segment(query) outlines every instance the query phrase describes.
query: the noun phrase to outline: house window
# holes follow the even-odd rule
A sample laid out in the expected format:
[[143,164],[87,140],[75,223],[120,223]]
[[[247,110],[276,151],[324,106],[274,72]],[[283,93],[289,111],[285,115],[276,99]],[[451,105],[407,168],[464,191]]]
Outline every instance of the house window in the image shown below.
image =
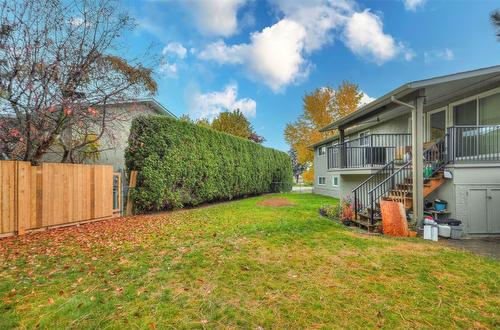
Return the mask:
[[500,93],[496,94],[492,95],[479,99],[479,125],[500,125]]
[[459,104],[453,106],[454,123],[457,127],[456,146],[456,156],[463,157],[483,155],[492,155],[500,153],[500,145],[497,140],[500,135],[500,128],[495,125],[500,125],[500,92],[485,96],[479,96],[469,101]]
[[445,136],[446,128],[446,112],[445,110],[441,110],[436,112],[430,113],[429,118],[429,137],[431,141],[443,138]]
[[339,185],[339,177],[337,176],[333,176],[332,179],[332,184],[334,187],[338,187]]
[[479,97],[476,99],[453,106],[454,124],[458,126],[498,125],[500,125],[500,92],[495,94],[483,97]]
[[326,181],[325,177],[318,177],[318,184],[321,185],[325,185]]
[[471,126],[475,126],[477,123],[477,100],[474,100],[457,105],[453,107],[454,117],[454,121],[455,125]]
[[365,131],[360,133],[359,134],[359,145],[363,147],[364,146],[368,146],[370,141],[370,133],[369,131]]
[[319,147],[318,151],[318,155],[325,155],[326,153],[326,147],[324,146],[320,146],[322,147]]

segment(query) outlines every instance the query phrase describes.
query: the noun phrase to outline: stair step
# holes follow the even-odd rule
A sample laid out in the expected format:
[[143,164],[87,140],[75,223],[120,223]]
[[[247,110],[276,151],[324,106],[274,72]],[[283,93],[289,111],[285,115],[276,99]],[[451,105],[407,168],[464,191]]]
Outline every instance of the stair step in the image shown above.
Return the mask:
[[[368,211],[365,211],[358,213],[358,217],[363,218],[369,220],[371,217],[370,213]],[[377,221],[381,221],[382,219],[380,215],[376,214],[374,214],[374,220]]]
[[390,191],[389,189],[389,194],[392,195],[399,196],[397,195],[402,195],[406,197],[410,197],[412,196],[412,192],[411,190],[399,189],[391,189]]

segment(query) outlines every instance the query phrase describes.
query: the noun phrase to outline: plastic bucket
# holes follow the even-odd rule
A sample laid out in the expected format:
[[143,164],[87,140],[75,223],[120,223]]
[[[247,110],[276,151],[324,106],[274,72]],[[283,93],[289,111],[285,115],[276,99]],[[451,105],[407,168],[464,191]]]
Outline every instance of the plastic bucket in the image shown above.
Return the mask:
[[436,200],[434,203],[434,209],[437,211],[442,211],[446,209],[447,203],[447,202],[439,200],[440,201]]

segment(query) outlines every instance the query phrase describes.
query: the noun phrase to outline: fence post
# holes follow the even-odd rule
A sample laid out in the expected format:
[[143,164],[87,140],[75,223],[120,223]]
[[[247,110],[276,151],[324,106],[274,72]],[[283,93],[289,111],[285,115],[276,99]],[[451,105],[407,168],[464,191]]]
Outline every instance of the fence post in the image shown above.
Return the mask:
[[127,199],[126,212],[125,212],[127,216],[132,214],[131,194],[131,189],[135,188],[136,186],[137,175],[137,171],[134,170],[130,172],[130,174],[129,183],[127,195]]
[[30,199],[31,195],[31,164],[27,162],[16,161],[15,168],[15,216],[16,220],[15,223],[16,228],[15,229],[18,235],[24,235],[26,231],[30,227],[31,205]]

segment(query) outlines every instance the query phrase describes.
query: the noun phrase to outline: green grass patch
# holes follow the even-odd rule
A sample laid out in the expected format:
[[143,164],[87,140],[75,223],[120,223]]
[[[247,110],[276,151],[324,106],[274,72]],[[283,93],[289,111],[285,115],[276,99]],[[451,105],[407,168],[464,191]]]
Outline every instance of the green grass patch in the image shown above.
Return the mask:
[[[321,205],[339,202],[334,199],[311,194],[290,194],[256,197],[194,209],[107,221],[0,241],[0,328],[260,328],[395,328],[498,328],[500,324],[499,265],[497,261],[417,239],[397,239],[363,234],[320,216],[318,210]],[[276,197],[290,199],[290,205],[275,207],[261,205],[263,200]]]

